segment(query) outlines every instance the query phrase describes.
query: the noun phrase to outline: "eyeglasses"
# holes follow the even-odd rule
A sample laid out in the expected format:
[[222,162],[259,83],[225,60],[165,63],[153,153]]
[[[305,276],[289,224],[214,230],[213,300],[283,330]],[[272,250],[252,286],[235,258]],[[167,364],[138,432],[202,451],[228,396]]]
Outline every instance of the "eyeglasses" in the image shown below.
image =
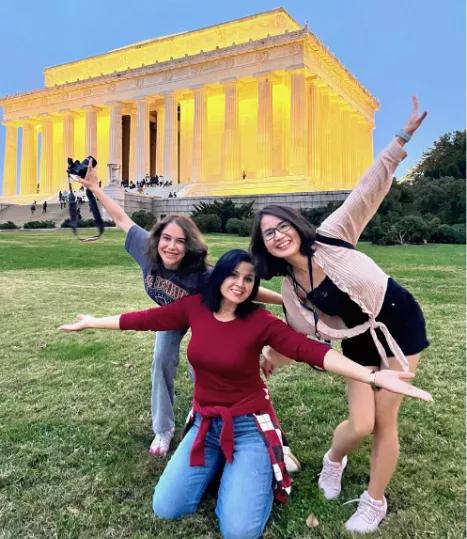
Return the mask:
[[267,242],[271,241],[275,238],[276,232],[281,232],[279,233],[283,234],[290,230],[291,226],[292,226],[290,222],[286,221],[281,221],[276,227],[267,229],[262,233],[262,236],[265,242]]

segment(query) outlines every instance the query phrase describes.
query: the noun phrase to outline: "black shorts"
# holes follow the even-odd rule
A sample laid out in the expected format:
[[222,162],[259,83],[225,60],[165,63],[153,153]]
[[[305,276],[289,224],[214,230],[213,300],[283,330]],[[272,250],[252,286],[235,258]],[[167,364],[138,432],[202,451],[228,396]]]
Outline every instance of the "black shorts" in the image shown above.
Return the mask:
[[[382,308],[376,320],[384,323],[406,356],[417,354],[430,345],[427,338],[425,321],[420,306],[412,295],[395,281],[389,277],[388,284]],[[342,340],[342,351],[345,356],[362,365],[369,366],[377,366],[381,365],[381,359],[369,330],[364,333],[355,337]],[[389,358],[393,355],[382,332],[377,328],[376,332]]]

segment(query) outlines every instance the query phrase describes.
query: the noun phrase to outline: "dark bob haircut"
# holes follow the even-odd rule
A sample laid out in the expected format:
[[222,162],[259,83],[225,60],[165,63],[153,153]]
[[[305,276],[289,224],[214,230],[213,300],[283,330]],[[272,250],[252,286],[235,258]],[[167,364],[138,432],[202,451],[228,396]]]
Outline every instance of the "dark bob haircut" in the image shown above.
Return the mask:
[[283,276],[288,274],[290,270],[289,264],[283,259],[271,255],[267,249],[262,235],[261,226],[261,221],[264,215],[269,215],[274,216],[283,221],[288,221],[297,232],[301,240],[300,253],[307,257],[311,252],[316,234],[315,227],[308,222],[299,212],[287,206],[275,205],[271,205],[265,207],[256,213],[251,237],[250,247],[256,272],[259,278],[271,279],[274,276],[279,275]]
[[[213,312],[218,312],[221,306],[222,297],[220,289],[225,279],[232,275],[236,268],[243,262],[253,264],[251,255],[246,251],[239,249],[235,249],[227,252],[218,260],[201,294],[203,303]],[[260,281],[259,277],[255,274],[253,288],[251,294],[245,301],[238,305],[234,314],[240,317],[245,317],[254,310],[257,306],[253,301],[257,294]]]
[[150,232],[147,245],[147,254],[152,262],[152,273],[156,275],[160,274],[163,270],[163,263],[158,252],[158,247],[161,236],[166,226],[172,223],[178,225],[182,230],[184,234],[186,243],[186,253],[182,260],[178,271],[182,274],[201,272],[205,271],[207,267],[207,258],[208,248],[199,229],[194,221],[190,217],[174,214],[172,214],[154,224]]

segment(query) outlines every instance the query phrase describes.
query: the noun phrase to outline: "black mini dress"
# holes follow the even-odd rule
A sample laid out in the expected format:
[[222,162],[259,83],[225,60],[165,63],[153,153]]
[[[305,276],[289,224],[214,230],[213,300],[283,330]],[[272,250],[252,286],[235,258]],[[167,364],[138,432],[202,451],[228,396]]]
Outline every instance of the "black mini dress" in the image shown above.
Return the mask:
[[[413,355],[418,353],[429,346],[424,317],[419,305],[413,296],[390,277],[381,310],[376,319],[385,324],[405,355]],[[328,276],[319,285],[307,295],[312,304],[325,313],[332,316],[339,316],[349,328],[364,323],[369,318],[354,301],[334,284]],[[367,366],[377,366],[381,365],[381,359],[369,330],[359,335],[342,340],[342,350],[343,354],[359,364]],[[378,337],[385,349],[389,358],[393,355],[382,332],[377,328]]]

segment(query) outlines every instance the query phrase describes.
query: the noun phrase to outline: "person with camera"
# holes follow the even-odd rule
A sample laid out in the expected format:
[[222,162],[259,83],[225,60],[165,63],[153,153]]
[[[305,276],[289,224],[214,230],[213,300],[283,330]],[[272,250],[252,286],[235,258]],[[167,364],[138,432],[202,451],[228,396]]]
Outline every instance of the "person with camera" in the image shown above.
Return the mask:
[[[75,178],[93,193],[115,223],[125,234],[125,248],[142,269],[145,290],[149,297],[160,306],[168,305],[186,296],[199,293],[205,285],[212,270],[207,261],[208,248],[197,225],[191,218],[179,215],[170,215],[155,224],[149,232],[137,225],[118,203],[105,194],[98,181],[93,168],[89,167],[85,178]],[[174,434],[175,422],[173,406],[174,398],[174,381],[179,361],[180,342],[188,329],[180,328],[175,330],[161,331],[156,333],[151,371],[151,411],[154,436],[149,451],[153,457],[165,457],[168,451]],[[281,295],[261,287],[256,298],[263,302],[281,305],[282,300]],[[289,467],[293,472],[298,469],[299,465],[294,456],[290,455]]]

